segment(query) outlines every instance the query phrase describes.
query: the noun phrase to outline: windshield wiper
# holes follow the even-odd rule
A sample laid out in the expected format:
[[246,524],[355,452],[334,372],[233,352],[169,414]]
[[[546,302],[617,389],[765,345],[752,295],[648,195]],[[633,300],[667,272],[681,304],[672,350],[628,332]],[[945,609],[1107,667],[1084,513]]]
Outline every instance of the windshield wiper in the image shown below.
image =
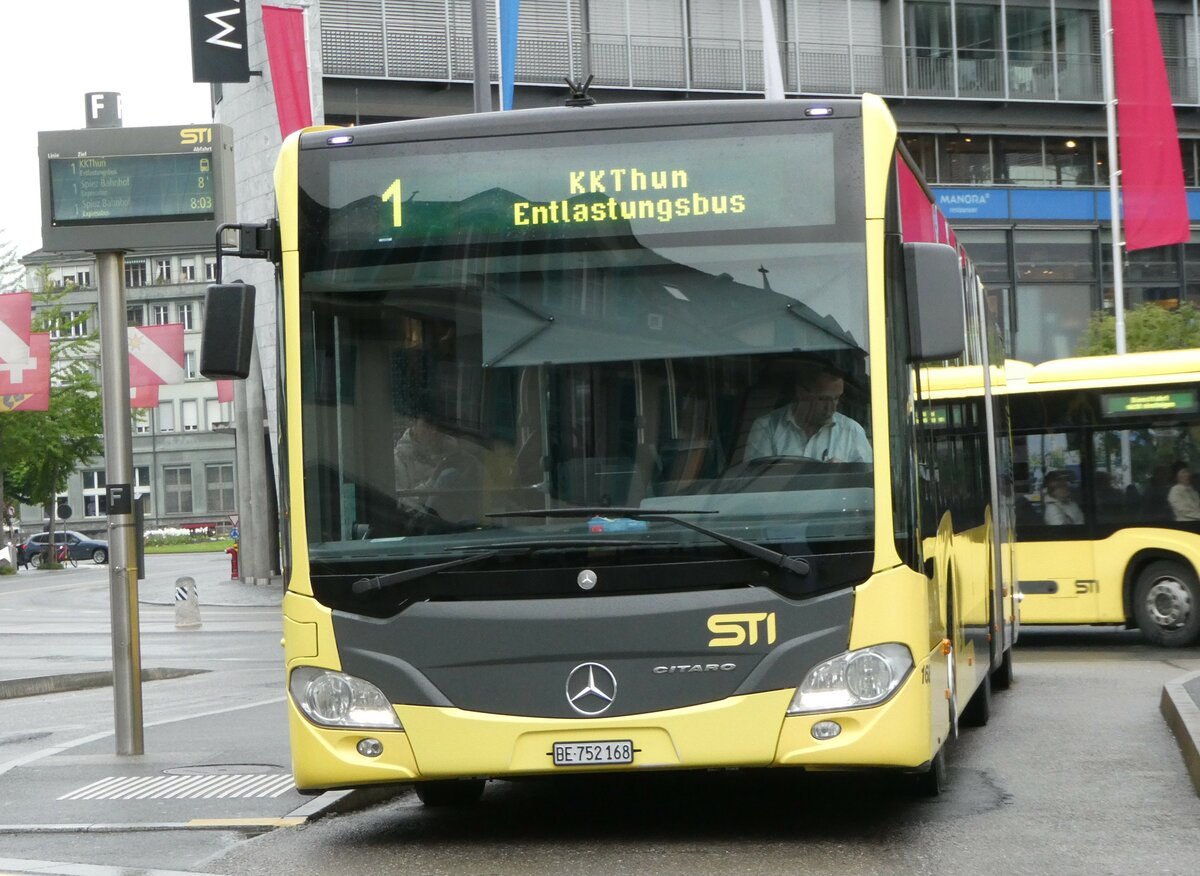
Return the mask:
[[748,555],[774,566],[799,575],[807,575],[810,571],[810,563],[800,558],[795,558],[755,543],[738,538],[680,518],[679,514],[701,514],[720,513],[713,510],[652,510],[637,508],[599,507],[574,507],[570,508],[532,509],[521,511],[489,513],[486,517],[623,517],[636,520],[663,520],[675,523],[708,536]]
[[445,562],[415,567],[369,578],[365,577],[354,582],[351,586],[352,591],[356,596],[406,583],[440,572],[447,569],[476,562],[496,555],[499,550],[488,550],[474,553]]
[[476,552],[449,561],[414,567],[389,574],[360,578],[351,585],[352,593],[359,595],[411,582],[456,567],[469,564],[504,553],[515,554],[531,554],[581,548],[660,547],[673,543],[668,542],[625,539],[604,539],[588,538],[567,540],[502,542],[478,546]]

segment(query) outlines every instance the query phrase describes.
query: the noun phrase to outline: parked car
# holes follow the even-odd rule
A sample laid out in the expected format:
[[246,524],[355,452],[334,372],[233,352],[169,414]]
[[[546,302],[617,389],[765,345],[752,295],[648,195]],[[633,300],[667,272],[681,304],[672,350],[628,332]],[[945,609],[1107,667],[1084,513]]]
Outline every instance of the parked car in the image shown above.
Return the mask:
[[[55,545],[66,545],[71,557],[77,560],[90,559],[97,564],[107,563],[109,555],[109,547],[106,541],[93,539],[76,531],[66,530],[54,532]],[[46,556],[49,542],[49,532],[32,534],[21,546],[31,566],[38,567]]]

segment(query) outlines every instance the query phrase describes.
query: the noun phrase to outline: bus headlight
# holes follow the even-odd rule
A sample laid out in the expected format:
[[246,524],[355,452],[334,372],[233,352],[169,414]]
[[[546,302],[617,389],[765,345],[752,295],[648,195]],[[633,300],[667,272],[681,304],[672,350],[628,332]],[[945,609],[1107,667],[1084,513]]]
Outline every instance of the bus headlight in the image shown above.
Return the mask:
[[394,710],[384,694],[374,685],[362,679],[342,673],[315,667],[299,667],[291,672],[289,688],[294,701],[309,720],[316,724],[331,727],[393,729],[402,729]]
[[914,665],[911,653],[907,647],[901,644],[889,643],[844,653],[819,664],[812,669],[798,688],[787,711],[788,715],[862,707],[878,704],[887,698],[898,688]]

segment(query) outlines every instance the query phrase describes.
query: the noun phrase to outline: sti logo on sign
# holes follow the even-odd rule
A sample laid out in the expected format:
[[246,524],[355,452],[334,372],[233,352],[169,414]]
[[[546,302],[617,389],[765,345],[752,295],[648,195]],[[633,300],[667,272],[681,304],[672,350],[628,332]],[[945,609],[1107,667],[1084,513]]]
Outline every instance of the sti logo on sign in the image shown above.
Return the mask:
[[244,0],[189,0],[193,77],[193,82],[248,82],[250,77],[248,62],[246,13]]

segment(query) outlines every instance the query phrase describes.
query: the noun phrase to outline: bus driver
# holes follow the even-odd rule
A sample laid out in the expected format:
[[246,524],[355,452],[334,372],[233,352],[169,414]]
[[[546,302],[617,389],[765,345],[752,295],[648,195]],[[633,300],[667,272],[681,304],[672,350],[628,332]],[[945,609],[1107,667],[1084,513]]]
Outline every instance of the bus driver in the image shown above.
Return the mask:
[[797,382],[794,401],[759,418],[753,423],[747,441],[745,456],[747,460],[778,456],[801,456],[828,462],[872,462],[870,443],[861,425],[836,410],[844,392],[844,379],[831,371],[818,368],[801,374]]

